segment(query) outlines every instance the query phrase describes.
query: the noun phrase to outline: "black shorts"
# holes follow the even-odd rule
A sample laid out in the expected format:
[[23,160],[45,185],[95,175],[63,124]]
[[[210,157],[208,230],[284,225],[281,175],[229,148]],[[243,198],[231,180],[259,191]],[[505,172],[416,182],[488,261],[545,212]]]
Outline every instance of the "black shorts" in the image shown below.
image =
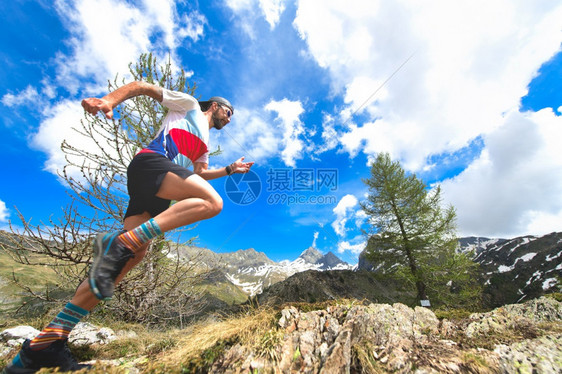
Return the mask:
[[167,173],[171,172],[185,179],[194,174],[193,172],[185,168],[174,163],[166,157],[156,153],[142,153],[135,156],[129,165],[127,171],[127,186],[130,199],[125,218],[147,212],[153,217],[167,209],[170,205],[170,200],[163,199],[156,196]]

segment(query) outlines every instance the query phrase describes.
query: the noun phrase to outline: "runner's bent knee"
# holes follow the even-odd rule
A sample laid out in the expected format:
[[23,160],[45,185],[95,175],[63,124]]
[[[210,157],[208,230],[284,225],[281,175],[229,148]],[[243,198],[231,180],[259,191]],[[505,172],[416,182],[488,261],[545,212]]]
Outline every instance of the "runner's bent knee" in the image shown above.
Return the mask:
[[211,185],[206,180],[195,174],[184,179],[172,173],[168,173],[162,182],[156,196],[164,199],[180,201],[189,198],[197,197],[207,199],[212,193],[216,193]]
[[223,207],[223,201],[221,197],[215,192],[210,200],[207,200],[207,201],[209,205],[209,214],[210,214],[209,218],[217,215],[222,211]]

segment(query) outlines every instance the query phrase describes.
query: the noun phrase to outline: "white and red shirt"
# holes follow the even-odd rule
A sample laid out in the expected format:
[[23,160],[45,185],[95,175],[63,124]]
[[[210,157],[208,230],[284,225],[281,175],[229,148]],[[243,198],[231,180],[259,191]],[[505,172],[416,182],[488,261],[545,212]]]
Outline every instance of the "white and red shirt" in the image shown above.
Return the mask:
[[188,94],[180,92],[163,89],[163,96],[162,105],[168,108],[169,110],[156,137],[148,146],[138,153],[148,153],[152,152],[161,154],[177,164],[186,168],[191,168],[195,162],[201,162],[208,163],[209,124],[202,112],[198,102],[195,98]]

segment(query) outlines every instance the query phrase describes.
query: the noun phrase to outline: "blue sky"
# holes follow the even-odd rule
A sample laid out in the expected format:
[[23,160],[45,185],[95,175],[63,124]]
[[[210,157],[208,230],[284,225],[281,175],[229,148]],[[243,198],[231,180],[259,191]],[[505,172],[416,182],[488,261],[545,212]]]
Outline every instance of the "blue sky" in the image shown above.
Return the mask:
[[[222,132],[211,131],[211,147],[221,146],[224,153],[211,159],[210,168],[223,166],[242,156],[255,162],[253,181],[214,180],[212,184],[226,201],[222,214],[193,228],[198,245],[222,252],[251,248],[264,252],[274,260],[293,259],[312,244],[324,253],[331,251],[353,264],[366,242],[361,230],[367,224],[359,206],[367,191],[360,179],[369,176],[369,162],[377,152],[387,152],[430,185],[441,184],[444,202],[457,208],[459,235],[498,237],[544,234],[562,229],[562,52],[562,5],[551,1],[424,1],[321,1],[239,0],[194,2],[93,0],[61,1],[16,1],[5,3],[1,21],[0,134],[4,176],[0,189],[0,227],[18,223],[18,211],[36,223],[58,218],[69,199],[55,172],[64,165],[59,146],[64,139],[79,145],[81,141],[71,129],[84,115],[79,103],[83,97],[104,95],[108,79],[124,74],[141,53],[151,52],[163,62],[170,55],[175,67],[184,67],[202,99],[217,95],[229,98],[236,108],[233,120]],[[246,196],[245,204],[236,203],[236,191],[260,193]]]

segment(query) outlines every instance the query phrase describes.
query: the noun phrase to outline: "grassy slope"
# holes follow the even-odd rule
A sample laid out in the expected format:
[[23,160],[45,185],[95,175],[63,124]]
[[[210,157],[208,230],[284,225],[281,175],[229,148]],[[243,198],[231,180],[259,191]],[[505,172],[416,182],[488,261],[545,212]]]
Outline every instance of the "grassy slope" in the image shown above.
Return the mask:
[[53,269],[47,266],[35,266],[20,264],[13,260],[10,256],[0,249],[0,312],[16,308],[20,306],[27,298],[25,292],[12,281],[13,275],[23,284],[38,292],[45,291],[46,287],[53,288],[59,281],[57,276]]

